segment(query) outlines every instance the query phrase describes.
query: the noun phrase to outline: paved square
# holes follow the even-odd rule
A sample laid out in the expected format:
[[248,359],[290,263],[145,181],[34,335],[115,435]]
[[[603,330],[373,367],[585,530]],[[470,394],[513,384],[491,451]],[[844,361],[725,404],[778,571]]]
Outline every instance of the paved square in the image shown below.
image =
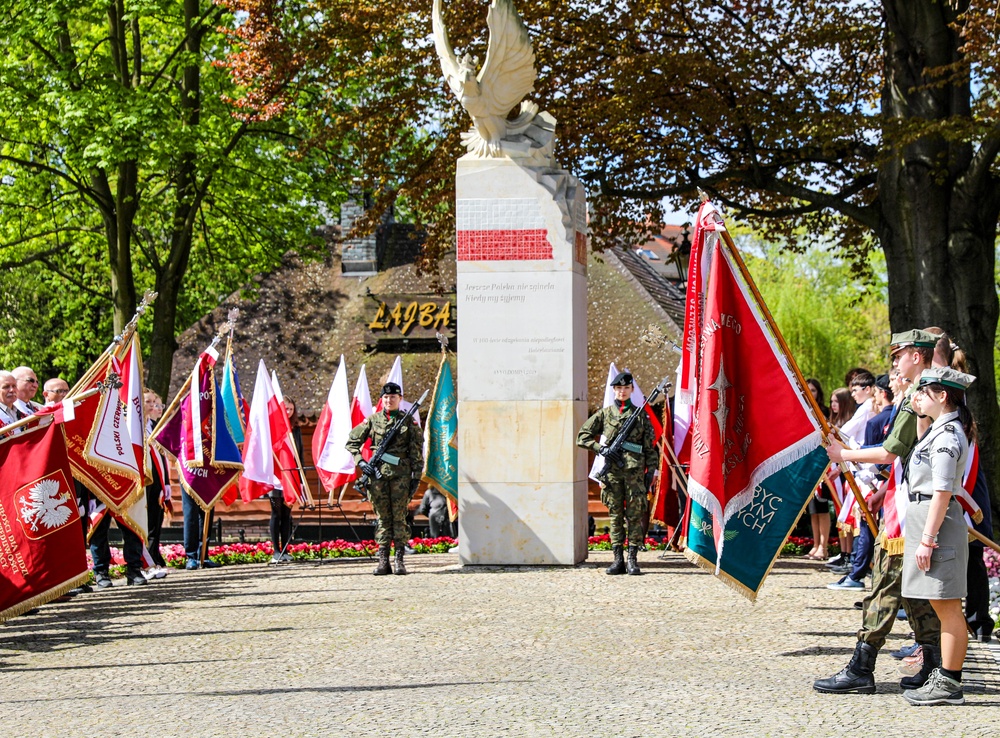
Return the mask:
[[813,563],[780,560],[753,606],[675,553],[660,561],[655,551],[640,555],[645,577],[605,577],[610,554],[592,552],[589,562],[577,568],[461,570],[454,555],[408,556],[409,577],[371,577],[372,563],[352,560],[179,572],[143,588],[116,587],[41,608],[41,612],[0,625],[0,713],[5,735],[114,736],[500,736],[743,736],[812,736],[854,730],[856,735],[995,736],[1000,716],[1000,668],[987,647],[972,643],[966,668],[967,704],[962,707],[910,707],[899,697],[897,664],[887,653],[902,644],[909,628],[901,621],[875,666],[880,691],[874,696],[822,696],[811,689],[813,679],[837,672],[850,658],[861,613],[851,608],[859,593],[825,590],[832,578]]

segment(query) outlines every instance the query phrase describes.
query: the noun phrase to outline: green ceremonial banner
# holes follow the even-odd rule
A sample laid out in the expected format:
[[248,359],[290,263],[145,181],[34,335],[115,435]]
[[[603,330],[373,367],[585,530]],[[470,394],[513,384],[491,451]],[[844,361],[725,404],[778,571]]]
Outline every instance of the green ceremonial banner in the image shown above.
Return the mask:
[[457,428],[457,394],[450,363],[447,356],[443,356],[426,422],[425,446],[424,450],[425,464],[423,480],[438,490],[448,498],[453,521],[457,513],[458,492],[457,477],[457,448],[455,444],[455,436]]
[[[753,602],[793,527],[826,469],[829,460],[824,448],[818,447],[802,458],[769,477],[754,489],[753,501],[733,516],[724,532],[725,554],[718,576],[727,585]],[[685,555],[690,561],[714,574],[716,570],[716,554],[711,515],[698,503],[691,501],[690,520]]]

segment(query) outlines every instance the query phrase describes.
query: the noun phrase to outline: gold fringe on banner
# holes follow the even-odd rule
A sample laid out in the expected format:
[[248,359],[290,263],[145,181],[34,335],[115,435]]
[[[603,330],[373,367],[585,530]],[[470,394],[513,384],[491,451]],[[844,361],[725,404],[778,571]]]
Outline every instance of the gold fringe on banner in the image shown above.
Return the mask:
[[84,584],[89,580],[90,574],[89,570],[64,583],[32,597],[0,612],[0,623],[23,614],[35,608],[48,603],[62,596],[71,590]]

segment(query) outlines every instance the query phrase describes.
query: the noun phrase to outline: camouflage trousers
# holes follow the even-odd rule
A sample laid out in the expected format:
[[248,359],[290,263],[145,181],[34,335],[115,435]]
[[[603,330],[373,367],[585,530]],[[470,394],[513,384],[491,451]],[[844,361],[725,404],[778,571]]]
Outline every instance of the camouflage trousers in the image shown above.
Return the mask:
[[407,521],[407,510],[410,497],[410,477],[393,477],[373,481],[369,491],[369,496],[378,519],[375,538],[378,545],[388,545],[395,543],[398,550],[406,546],[410,538],[410,531]]
[[917,643],[935,646],[939,645],[941,624],[928,600],[902,598],[901,591],[903,555],[889,556],[876,540],[872,565],[873,575],[872,590],[863,602],[863,624],[857,635],[858,639],[880,650],[897,619],[897,611],[902,606],[905,610]]
[[621,475],[608,476],[607,484],[602,488],[601,501],[609,508],[610,520],[610,537],[612,545],[624,545],[626,534],[626,520],[629,546],[641,546],[644,541],[644,516],[649,505],[644,485],[644,476],[641,470],[627,470]]

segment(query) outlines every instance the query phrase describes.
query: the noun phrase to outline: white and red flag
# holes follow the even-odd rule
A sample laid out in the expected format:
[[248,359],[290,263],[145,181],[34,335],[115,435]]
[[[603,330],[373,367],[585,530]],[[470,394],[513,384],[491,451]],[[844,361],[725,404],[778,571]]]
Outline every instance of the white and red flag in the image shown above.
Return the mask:
[[124,421],[129,433],[139,472],[144,481],[151,481],[147,469],[147,454],[145,440],[145,422],[143,406],[144,385],[140,343],[138,334],[134,333],[121,359],[122,385],[120,389],[121,399],[124,406]]
[[[374,410],[371,401],[371,396],[366,374],[366,366],[362,365],[353,394],[350,411],[352,428],[356,427],[373,414]],[[371,439],[369,438],[362,447],[361,452],[364,459],[369,460],[372,454],[371,447]]]
[[720,239],[717,212],[713,205],[707,201],[702,204],[696,217],[688,273],[682,345],[682,356],[678,371],[678,380],[675,395],[675,416],[678,412],[678,404],[693,405],[698,394],[699,362],[699,341],[703,324],[705,292],[709,277],[712,254]]
[[351,400],[348,394],[348,385],[345,361],[342,354],[340,362],[319,419],[312,443],[313,456],[318,475],[325,489],[330,492],[356,479],[356,467],[353,457],[346,448],[348,437],[353,426],[351,416]]
[[309,502],[308,490],[302,469],[302,465],[294,439],[285,403],[276,372],[271,371],[271,385],[273,393],[269,400],[268,409],[272,444],[278,469],[277,475],[281,482],[284,500],[290,505],[300,501],[304,503]]
[[244,470],[239,483],[240,496],[245,503],[265,495],[275,488],[277,480],[275,474],[274,457],[269,416],[269,407],[273,400],[276,404],[264,360],[260,360],[250,407],[249,418],[245,433],[245,440],[243,448],[243,458]]
[[711,249],[711,262],[700,343],[699,373],[691,434],[691,456],[688,495],[712,515],[717,567],[722,560],[726,524],[732,516],[753,501],[755,488],[769,477],[809,455],[822,444],[822,432],[799,387],[789,359],[785,357],[729,250],[717,242]]
[[[403,377],[401,363],[401,357],[397,355],[391,368],[387,379],[387,383],[395,383],[400,387],[401,393],[404,391]],[[400,411],[404,413],[412,406],[412,403],[404,399],[400,401]],[[418,427],[422,427],[419,410],[412,415],[414,421]],[[380,396],[375,408],[377,412],[382,410],[381,388],[379,388]]]

